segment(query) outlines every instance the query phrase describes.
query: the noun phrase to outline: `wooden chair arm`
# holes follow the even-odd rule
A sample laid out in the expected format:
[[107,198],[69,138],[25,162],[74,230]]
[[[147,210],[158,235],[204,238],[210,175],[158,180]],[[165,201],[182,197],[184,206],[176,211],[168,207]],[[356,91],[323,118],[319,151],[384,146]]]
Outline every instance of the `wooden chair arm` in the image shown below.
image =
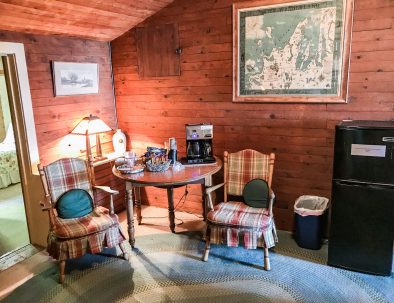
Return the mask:
[[111,189],[109,186],[95,186],[92,188],[96,189],[101,190],[108,193],[112,195],[116,195],[119,194],[119,191]]
[[225,183],[221,183],[219,184],[214,186],[208,187],[206,189],[206,194],[208,195],[219,188],[225,185]]
[[41,210],[43,211],[47,211],[51,209],[51,206],[46,205],[44,202],[40,201],[39,204],[40,202]]
[[43,211],[47,211],[52,209],[52,205],[50,199],[50,197],[49,196],[45,196],[43,201],[40,201],[39,203],[41,207],[42,212]]
[[269,191],[269,199],[270,197],[269,206],[269,213],[272,218],[273,216],[273,206],[275,198],[275,195],[273,191],[272,190],[271,188]]
[[105,192],[110,194],[110,214],[113,215],[114,215],[114,210],[113,195],[115,195],[119,194],[119,191],[114,190],[107,186],[93,186],[94,189],[101,190]]
[[39,202],[42,211],[48,211],[50,224],[50,229],[52,230],[55,224],[55,219],[56,215],[54,210],[52,206],[51,199],[49,195],[44,196],[44,200]]
[[207,202],[208,202],[207,209],[208,207],[207,211],[209,211],[213,209],[213,205],[212,192],[221,187],[224,186],[225,183],[222,183],[220,184],[206,188]]

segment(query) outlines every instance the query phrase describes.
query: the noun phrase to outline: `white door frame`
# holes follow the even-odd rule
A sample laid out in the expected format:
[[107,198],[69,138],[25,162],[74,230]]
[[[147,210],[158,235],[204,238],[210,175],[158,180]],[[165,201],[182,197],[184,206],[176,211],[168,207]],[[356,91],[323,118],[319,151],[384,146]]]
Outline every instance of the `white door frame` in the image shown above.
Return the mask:
[[38,171],[37,165],[39,162],[39,156],[36,133],[28,75],[25,54],[24,45],[20,43],[0,42],[0,55],[14,55],[17,71],[17,80],[19,85],[18,90],[19,96],[12,96],[14,104],[18,98],[19,114],[23,116],[23,121],[22,126],[18,123],[19,127],[23,127],[24,135],[27,138],[27,142],[17,138],[21,149],[21,153],[24,149],[22,160],[23,164],[21,169],[21,179],[23,191],[30,240],[32,244],[36,244],[42,246],[46,246],[46,240],[48,233],[49,222],[48,215],[40,210],[39,202],[44,196],[41,182]]
[[21,97],[22,101],[23,113],[25,124],[27,138],[28,142],[30,162],[32,171],[34,174],[38,174],[37,165],[39,162],[39,156],[37,140],[35,126],[29,82],[24,47],[23,43],[0,42],[0,55],[15,54],[16,59],[19,83]]

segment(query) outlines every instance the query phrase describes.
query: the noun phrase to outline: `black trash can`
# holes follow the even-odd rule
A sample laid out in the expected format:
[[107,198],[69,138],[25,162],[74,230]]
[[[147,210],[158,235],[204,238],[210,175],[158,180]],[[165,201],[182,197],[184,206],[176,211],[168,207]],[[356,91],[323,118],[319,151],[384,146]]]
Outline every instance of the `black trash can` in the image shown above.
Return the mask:
[[317,196],[311,196],[305,195],[298,198],[295,202],[294,208],[295,214],[295,238],[298,245],[303,248],[317,250],[321,248],[324,223],[323,217],[328,206],[329,199]]

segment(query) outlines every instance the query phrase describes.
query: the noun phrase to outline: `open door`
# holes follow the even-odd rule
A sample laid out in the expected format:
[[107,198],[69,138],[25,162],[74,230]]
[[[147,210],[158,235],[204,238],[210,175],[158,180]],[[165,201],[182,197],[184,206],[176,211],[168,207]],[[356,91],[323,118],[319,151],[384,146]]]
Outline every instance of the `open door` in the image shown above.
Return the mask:
[[16,124],[14,110],[11,105],[8,98],[6,77],[8,82],[10,77],[5,71],[3,62],[7,62],[7,56],[1,56],[0,65],[0,257],[5,255],[15,250],[30,244],[25,208],[23,189],[23,183],[21,183],[21,176],[20,147],[17,146],[14,129]]
[[35,127],[25,58],[23,44],[15,43],[8,43],[0,42],[0,54],[4,72],[3,72],[6,85],[12,126],[15,137],[15,147],[20,179],[20,187],[22,191],[26,217],[28,233],[28,246],[31,248],[25,252],[27,258],[30,251],[34,251],[29,243],[41,246],[46,246],[46,238],[48,231],[49,224],[47,214],[42,212],[39,203],[43,196],[43,191],[36,165],[38,161],[38,150],[35,133]]

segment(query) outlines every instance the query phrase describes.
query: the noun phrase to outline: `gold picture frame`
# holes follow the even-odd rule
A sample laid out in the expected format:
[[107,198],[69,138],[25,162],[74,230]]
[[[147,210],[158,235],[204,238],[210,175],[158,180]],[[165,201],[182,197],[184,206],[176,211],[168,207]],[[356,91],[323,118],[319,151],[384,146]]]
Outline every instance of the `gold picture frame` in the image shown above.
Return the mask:
[[349,61],[353,10],[354,0],[321,0],[287,1],[280,4],[265,0],[233,3],[233,102],[240,102],[317,103],[346,103],[349,73]]

